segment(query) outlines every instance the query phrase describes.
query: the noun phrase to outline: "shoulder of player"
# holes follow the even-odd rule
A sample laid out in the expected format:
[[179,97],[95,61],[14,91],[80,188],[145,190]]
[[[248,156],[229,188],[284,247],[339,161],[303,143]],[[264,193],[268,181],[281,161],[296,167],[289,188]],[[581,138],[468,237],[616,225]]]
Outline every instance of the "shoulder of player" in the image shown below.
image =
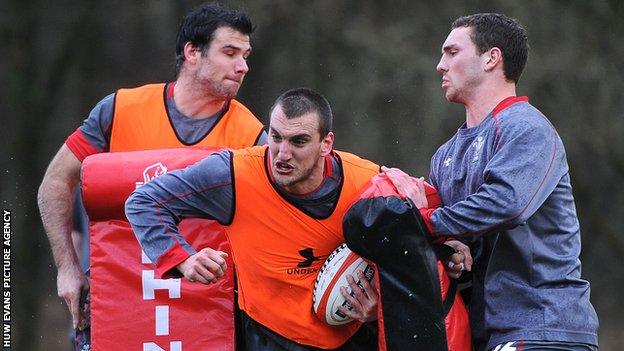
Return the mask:
[[554,127],[544,114],[528,102],[521,102],[513,105],[500,112],[495,117],[496,124],[505,129],[530,128],[534,129],[545,128],[549,130]]
[[550,143],[557,139],[558,134],[550,121],[538,109],[526,102],[522,102],[513,105],[499,113],[493,120],[490,127],[496,132],[491,134],[499,143],[514,140],[518,141],[522,140],[533,143]]
[[380,169],[380,166],[374,162],[363,158],[359,156],[352,153],[336,150],[334,150],[335,155],[337,155],[340,162],[343,166],[347,165],[362,169],[373,170],[377,173]]
[[231,99],[229,105],[230,103],[228,110],[229,113],[237,113],[237,115],[244,116],[251,118],[255,120],[259,120],[255,114],[247,107],[242,103],[235,99]]

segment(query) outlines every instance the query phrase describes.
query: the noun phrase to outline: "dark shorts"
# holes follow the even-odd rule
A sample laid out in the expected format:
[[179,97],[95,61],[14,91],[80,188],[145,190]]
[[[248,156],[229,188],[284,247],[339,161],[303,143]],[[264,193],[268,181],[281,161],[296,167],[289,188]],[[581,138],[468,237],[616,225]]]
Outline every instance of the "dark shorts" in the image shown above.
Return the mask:
[[[287,339],[276,333],[270,330],[266,327],[255,321],[242,311],[239,311],[237,325],[237,351],[316,351],[321,349],[296,343]],[[376,323],[365,323],[354,336],[349,339],[345,344],[334,350],[343,351],[369,351],[377,350],[377,338]]]
[[535,341],[528,340],[524,341],[518,341],[506,342],[495,347],[490,351],[563,351],[597,351],[598,347],[593,345],[577,343],[554,341]]

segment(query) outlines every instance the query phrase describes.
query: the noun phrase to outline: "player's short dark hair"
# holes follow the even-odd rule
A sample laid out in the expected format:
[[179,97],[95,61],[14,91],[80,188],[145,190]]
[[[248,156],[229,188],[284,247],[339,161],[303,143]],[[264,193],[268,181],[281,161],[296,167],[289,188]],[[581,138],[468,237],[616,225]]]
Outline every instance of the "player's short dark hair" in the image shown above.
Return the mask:
[[468,27],[472,29],[471,38],[480,53],[481,54],[494,47],[498,48],[502,51],[503,59],[503,68],[506,79],[511,80],[517,83],[522,73],[527,61],[529,51],[527,32],[517,20],[508,17],[502,14],[492,13],[480,13],[461,17],[455,20],[452,25],[453,29],[461,27]]
[[279,105],[287,118],[290,119],[300,117],[307,113],[314,112],[318,115],[319,123],[319,131],[321,139],[325,137],[332,129],[333,117],[330,105],[326,98],[318,92],[308,88],[296,88],[287,91],[278,97],[269,112],[271,112]]
[[184,54],[184,47],[188,41],[195,47],[199,48],[204,53],[209,48],[214,36],[214,32],[219,28],[224,27],[229,27],[243,34],[250,35],[255,29],[249,17],[244,13],[240,11],[225,8],[216,3],[210,3],[201,5],[193,9],[185,16],[180,25],[177,36],[176,49],[176,73],[178,74],[185,59]]

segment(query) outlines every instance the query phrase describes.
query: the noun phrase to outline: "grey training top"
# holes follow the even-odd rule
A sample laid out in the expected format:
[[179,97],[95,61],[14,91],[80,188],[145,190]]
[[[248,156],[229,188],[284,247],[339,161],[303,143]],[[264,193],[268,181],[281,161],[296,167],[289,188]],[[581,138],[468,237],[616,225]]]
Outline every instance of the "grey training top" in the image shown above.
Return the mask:
[[472,253],[475,259],[470,317],[476,350],[487,350],[504,342],[518,340],[546,340],[576,342],[597,345],[598,318],[590,300],[590,284],[581,278],[581,264],[579,258],[581,248],[579,224],[576,213],[564,147],[555,129],[542,113],[525,101],[517,98],[515,103],[495,115],[491,114],[478,126],[467,128],[465,123],[451,139],[441,146],[432,158],[430,179],[437,189],[445,206],[432,213],[431,220],[437,236],[466,236],[472,239]]

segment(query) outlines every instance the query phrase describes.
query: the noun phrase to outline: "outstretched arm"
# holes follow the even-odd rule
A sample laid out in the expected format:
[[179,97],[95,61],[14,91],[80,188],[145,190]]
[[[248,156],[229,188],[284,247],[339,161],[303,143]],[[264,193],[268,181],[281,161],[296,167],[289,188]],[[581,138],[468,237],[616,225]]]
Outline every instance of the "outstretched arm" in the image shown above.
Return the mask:
[[230,151],[224,151],[210,156],[190,167],[163,175],[140,187],[130,196],[126,203],[126,215],[144,251],[156,265],[158,273],[163,275],[176,268],[189,280],[207,284],[222,276],[227,267],[225,259],[228,254],[209,248],[202,248],[198,251],[190,245],[179,232],[177,224],[184,218],[196,217],[216,220],[223,224],[228,224],[233,213],[233,192],[230,165]]
[[[494,154],[487,162],[483,171],[483,183],[471,194],[461,201],[435,209],[420,210],[432,234],[440,236],[478,235],[495,230],[511,228],[523,223],[535,213],[553,191],[567,170],[562,144],[552,126],[546,120],[530,124],[524,123],[508,126],[509,121],[504,121]],[[410,184],[408,175],[396,169],[385,171],[400,193],[411,198],[416,203],[422,195],[416,184]]]
[[[430,213],[436,208],[428,208],[428,201],[425,190],[425,183],[423,178],[415,178],[410,176],[398,168],[390,168],[383,166],[382,170],[388,177],[400,195],[411,200],[414,205],[420,210],[424,219]],[[461,242],[455,239],[449,239],[443,243],[452,248],[455,252],[445,262],[445,269],[448,275],[452,278],[457,278],[461,275],[463,270],[471,271],[473,260],[468,246]],[[433,229],[432,225],[426,223],[431,232]]]

